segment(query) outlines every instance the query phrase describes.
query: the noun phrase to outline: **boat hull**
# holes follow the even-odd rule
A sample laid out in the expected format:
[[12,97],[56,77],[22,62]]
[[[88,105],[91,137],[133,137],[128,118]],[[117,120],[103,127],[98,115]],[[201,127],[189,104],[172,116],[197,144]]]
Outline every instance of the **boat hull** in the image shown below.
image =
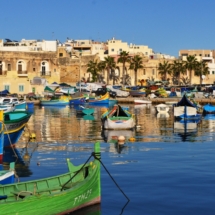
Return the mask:
[[10,112],[4,114],[5,119],[4,124],[5,122],[4,137],[4,147],[8,147],[14,145],[19,139],[25,127],[31,116],[31,113],[25,112]]
[[1,175],[0,176],[0,184],[3,185],[7,184],[11,184],[15,182],[15,176],[14,171],[5,171],[5,174]]
[[105,120],[103,125],[104,129],[114,130],[118,130],[133,129],[135,127],[135,123],[133,117],[126,118],[122,119],[123,118],[117,118],[117,116],[114,120],[113,118],[108,118]]
[[109,99],[99,100],[93,99],[89,99],[89,104],[93,105],[91,104],[95,105],[99,104],[97,105],[105,104],[109,104]]
[[[0,192],[2,196],[7,196],[7,199],[4,201],[0,201],[1,215],[12,214],[18,214],[27,215],[40,214],[44,215],[57,214],[66,214],[75,211],[84,207],[100,203],[101,201],[101,197],[100,164],[99,160],[95,159],[92,161],[83,165],[75,166],[67,159],[69,170],[67,173],[60,175],[42,179],[24,182],[15,183],[10,185],[0,186]],[[96,143],[95,148],[95,155],[100,159],[100,148],[99,143]]]
[[75,105],[84,104],[86,102],[85,97],[80,97],[82,98],[78,98],[70,99],[69,101],[69,105]]
[[43,106],[65,106],[69,105],[69,101],[45,101],[41,100],[40,104]]

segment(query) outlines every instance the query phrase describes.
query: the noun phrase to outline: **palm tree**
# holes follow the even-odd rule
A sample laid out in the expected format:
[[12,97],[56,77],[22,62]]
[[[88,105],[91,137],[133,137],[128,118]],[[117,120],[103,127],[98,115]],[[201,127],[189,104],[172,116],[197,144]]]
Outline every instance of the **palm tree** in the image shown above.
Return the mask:
[[167,78],[167,74],[171,75],[172,71],[172,66],[168,61],[164,61],[162,65],[162,63],[159,63],[158,67],[159,73],[165,80],[166,82]]
[[192,83],[192,72],[194,69],[194,72],[197,65],[197,59],[194,57],[196,56],[190,55],[188,56],[187,57],[187,61],[185,61],[185,68],[189,71],[190,83],[191,85]]
[[124,64],[123,65],[123,87],[125,84],[125,66],[126,62],[130,62],[130,58],[129,53],[130,52],[122,51],[120,54],[117,62],[120,63]]
[[172,65],[172,70],[173,80],[179,84],[180,83],[179,79],[180,81],[180,75],[183,74],[183,76],[186,72],[186,69],[184,65],[183,61],[177,60],[175,60]]
[[114,68],[115,70],[116,64],[113,57],[108,56],[108,57],[103,58],[105,59],[104,63],[105,61],[105,67],[107,71],[107,84],[109,84],[110,70],[111,72]]
[[98,69],[100,73],[99,77],[100,75],[100,78],[99,78],[102,83],[104,78],[105,62],[104,61],[100,61],[98,64]]
[[135,87],[137,84],[137,73],[138,69],[139,69],[143,68],[143,64],[142,59],[139,55],[135,55],[132,59],[131,57],[130,69],[133,69],[135,74]]
[[200,84],[202,84],[202,80],[203,80],[202,76],[204,75],[204,76],[209,74],[209,69],[205,61],[200,61],[202,62],[197,62],[195,70],[195,73],[193,73],[197,76],[199,76],[200,80]]
[[92,74],[92,81],[95,82],[97,81],[98,77],[98,64],[97,60],[95,61],[90,60],[87,65],[87,72]]

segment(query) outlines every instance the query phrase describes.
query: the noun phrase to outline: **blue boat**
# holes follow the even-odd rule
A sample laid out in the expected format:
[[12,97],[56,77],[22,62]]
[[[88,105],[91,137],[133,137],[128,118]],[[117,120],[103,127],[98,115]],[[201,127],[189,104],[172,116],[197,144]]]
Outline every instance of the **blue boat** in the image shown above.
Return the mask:
[[80,97],[76,98],[73,98],[69,100],[69,105],[77,105],[84,104],[86,101],[85,97]]
[[1,185],[5,184],[14,183],[15,175],[14,169],[15,165],[15,163],[14,162],[10,163],[10,167],[9,170],[3,170],[3,156],[4,140],[4,131],[3,127],[4,127],[2,122],[4,121],[2,121],[3,115],[3,111],[1,111],[1,115],[0,130],[0,183]]
[[89,100],[89,104],[93,105],[97,105],[98,103],[98,105],[103,104],[109,104],[109,99],[110,97],[108,91],[105,95],[98,97],[92,97],[94,98],[90,97]]
[[215,114],[215,106],[210,104],[206,104],[208,105],[204,105],[203,108],[203,114]]
[[14,145],[19,139],[24,129],[32,114],[32,113],[25,111],[14,111],[16,112],[12,112],[4,113],[3,119],[4,117],[4,122],[5,126],[3,130],[4,132],[4,147],[10,147]]
[[10,164],[9,170],[3,170],[3,167],[1,163],[0,167],[0,185],[10,184],[15,182],[15,163],[13,162],[11,163]]

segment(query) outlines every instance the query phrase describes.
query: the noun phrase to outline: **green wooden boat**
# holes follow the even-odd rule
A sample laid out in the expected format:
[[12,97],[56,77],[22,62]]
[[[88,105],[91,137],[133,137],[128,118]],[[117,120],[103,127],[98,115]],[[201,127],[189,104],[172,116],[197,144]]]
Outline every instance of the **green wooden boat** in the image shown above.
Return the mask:
[[100,161],[95,158],[99,158],[100,160],[100,144],[97,142],[94,147],[95,149],[93,155],[96,157],[90,162],[84,165],[75,166],[67,159],[69,171],[64,174],[52,177],[24,182],[16,183],[8,185],[0,186],[0,215],[10,215],[14,214],[19,215],[32,215],[39,214],[43,215],[62,214],[66,214],[87,206],[100,203],[101,199],[100,169]]

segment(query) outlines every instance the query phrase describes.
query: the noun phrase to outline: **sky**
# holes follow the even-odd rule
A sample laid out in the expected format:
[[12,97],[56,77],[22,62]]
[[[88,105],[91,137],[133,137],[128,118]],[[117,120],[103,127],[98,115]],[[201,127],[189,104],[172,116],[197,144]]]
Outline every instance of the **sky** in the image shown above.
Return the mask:
[[129,44],[146,45],[155,52],[172,55],[178,57],[179,50],[188,49],[207,49],[211,50],[215,49],[215,35],[214,16],[215,0],[131,0],[19,0],[1,0],[1,21],[0,38],[13,40],[30,39],[59,40],[65,42],[67,38],[74,39],[89,39],[104,42],[112,38],[118,39]]

